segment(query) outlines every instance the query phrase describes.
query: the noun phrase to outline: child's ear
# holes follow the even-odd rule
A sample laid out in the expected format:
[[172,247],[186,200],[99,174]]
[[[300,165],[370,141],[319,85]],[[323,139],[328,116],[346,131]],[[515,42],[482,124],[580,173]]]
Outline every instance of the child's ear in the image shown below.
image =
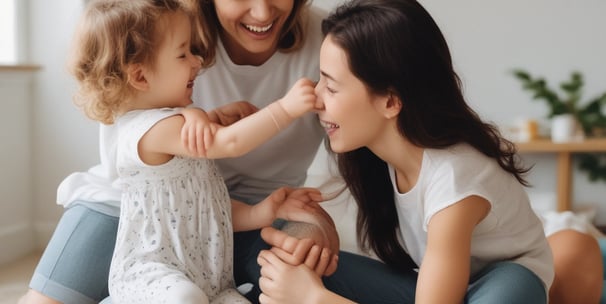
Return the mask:
[[382,103],[382,109],[381,109],[384,116],[389,119],[393,118],[397,116],[398,116],[402,108],[402,102],[398,95],[394,94],[393,92],[389,92],[386,96],[383,97],[384,99]]
[[127,68],[128,82],[131,86],[137,90],[143,91],[148,90],[149,84],[145,76],[145,70],[141,64],[130,64]]

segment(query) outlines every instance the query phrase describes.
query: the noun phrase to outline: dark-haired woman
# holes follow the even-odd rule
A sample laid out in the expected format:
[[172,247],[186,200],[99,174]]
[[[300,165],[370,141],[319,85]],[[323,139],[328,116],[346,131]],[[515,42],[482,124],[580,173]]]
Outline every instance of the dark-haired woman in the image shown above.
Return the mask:
[[[395,272],[409,276],[418,267],[418,276],[415,284],[401,284],[401,289],[414,289],[414,303],[547,303],[548,291],[554,276],[552,255],[540,220],[532,210],[524,188],[527,184],[524,174],[529,170],[519,165],[514,145],[502,137],[493,125],[483,122],[464,100],[445,39],[431,16],[418,2],[409,0],[355,0],[338,7],[323,23],[324,40],[320,56],[321,77],[316,89],[320,109],[319,117],[326,131],[331,149],[336,155],[340,173],[358,205],[357,227],[360,244],[370,249]],[[261,265],[261,303],[348,303],[357,299],[346,299],[330,291],[330,277],[324,281],[328,288],[324,288],[319,278],[309,271],[284,264],[272,251],[263,251],[257,259]],[[298,288],[292,286],[304,286],[305,297],[297,297]],[[341,266],[334,276],[341,277]]]

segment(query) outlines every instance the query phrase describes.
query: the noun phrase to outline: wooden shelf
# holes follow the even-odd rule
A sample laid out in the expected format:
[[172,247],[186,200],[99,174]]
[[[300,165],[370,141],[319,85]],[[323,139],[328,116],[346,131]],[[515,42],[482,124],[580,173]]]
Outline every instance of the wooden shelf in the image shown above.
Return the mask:
[[602,152],[606,151],[606,138],[593,138],[589,139],[586,139],[582,141],[578,141],[562,143],[555,143],[548,139],[539,139],[527,142],[517,142],[516,145],[519,152],[530,153],[544,153],[567,152]]
[[34,64],[0,64],[0,72],[32,72],[40,70],[42,67],[38,65]]
[[548,139],[539,139],[526,142],[515,143],[520,153],[553,153],[557,154],[557,207],[558,211],[570,210],[572,203],[572,179],[571,156],[573,153],[594,152],[606,152],[606,138],[591,138],[586,140],[561,143],[555,143]]

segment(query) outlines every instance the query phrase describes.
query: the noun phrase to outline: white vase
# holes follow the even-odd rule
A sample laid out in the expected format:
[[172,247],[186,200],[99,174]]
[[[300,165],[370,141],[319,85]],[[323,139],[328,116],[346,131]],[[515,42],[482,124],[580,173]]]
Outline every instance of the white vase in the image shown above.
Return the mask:
[[575,117],[571,114],[561,114],[553,117],[551,125],[551,141],[560,143],[563,142],[568,142],[578,140],[582,140],[583,138],[582,132],[580,126]]

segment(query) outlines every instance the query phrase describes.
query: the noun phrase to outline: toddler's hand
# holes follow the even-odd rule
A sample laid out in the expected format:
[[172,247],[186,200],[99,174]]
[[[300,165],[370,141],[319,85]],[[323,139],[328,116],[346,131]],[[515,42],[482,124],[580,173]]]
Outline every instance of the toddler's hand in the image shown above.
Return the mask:
[[210,121],[206,112],[198,108],[185,108],[181,113],[185,120],[185,122],[181,130],[181,141],[191,155],[197,157],[206,157],[206,148],[210,146],[212,143],[215,126]]
[[315,83],[307,78],[302,78],[297,81],[286,95],[278,101],[287,114],[292,118],[296,118],[314,109],[316,101],[315,88]]

